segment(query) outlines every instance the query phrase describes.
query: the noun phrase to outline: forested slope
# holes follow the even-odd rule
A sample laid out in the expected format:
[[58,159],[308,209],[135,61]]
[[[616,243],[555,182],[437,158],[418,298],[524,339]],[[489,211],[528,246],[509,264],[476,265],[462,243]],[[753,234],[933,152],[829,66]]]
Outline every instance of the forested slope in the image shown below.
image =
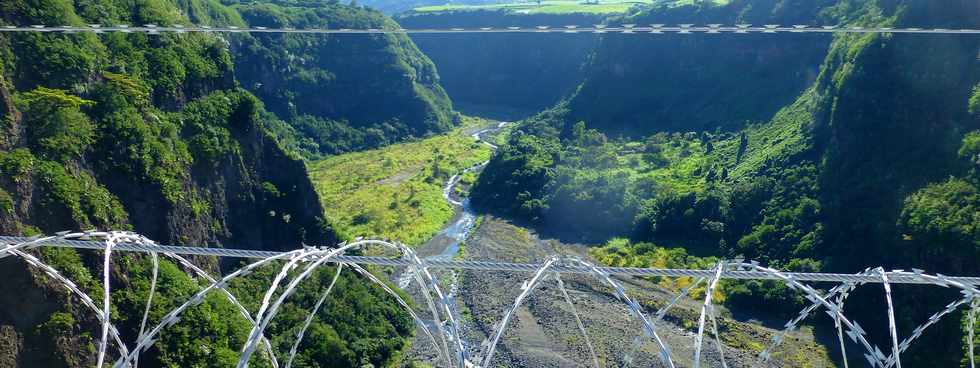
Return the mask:
[[[803,34],[761,35],[749,38],[734,33],[713,37],[633,37],[621,34],[610,34],[604,36],[594,56],[585,68],[585,79],[574,95],[569,98],[567,122],[585,121],[611,134],[644,135],[660,131],[723,130],[737,129],[749,122],[768,120],[779,108],[789,103],[815,79],[829,40],[824,36]],[[745,24],[834,24],[820,10],[833,1],[734,1],[726,6],[675,6],[661,5],[635,16],[606,20],[613,24],[696,23]]]
[[[980,254],[976,129],[980,129],[976,106],[980,81],[979,40],[971,37],[873,34],[824,37],[825,47],[792,35],[733,38],[724,46],[710,36],[667,36],[660,40],[604,38],[576,95],[524,123],[493,159],[473,191],[473,204],[529,220],[562,236],[598,242],[617,236],[632,237],[633,245],[616,242],[593,252],[600,260],[620,265],[699,265],[688,254],[749,258],[786,269],[855,272],[867,267],[918,268],[950,274],[975,274]],[[714,20],[709,14],[741,14],[718,23],[842,24],[940,28],[977,28],[980,4],[969,1],[934,2],[916,1],[841,1],[830,2],[734,1],[722,8],[655,9],[635,19],[661,19],[686,12],[691,22]],[[955,318],[945,320],[908,354],[908,365],[956,366],[964,354]],[[795,311],[793,293],[769,281],[725,284],[728,304],[742,309]],[[904,308],[899,330],[908,330],[949,301],[953,294],[904,289],[896,297]],[[863,325],[887,326],[877,309],[854,308]],[[647,47],[667,47],[672,41],[678,49],[668,57],[642,56]],[[861,305],[881,305],[881,293],[869,290],[855,296]],[[817,57],[817,70],[796,61]],[[780,65],[767,65],[768,60],[784,60]],[[602,214],[582,219],[581,213]]]
[[[300,140],[296,142],[287,139],[290,146],[307,155],[332,154],[382,146],[411,137],[421,137],[447,130],[458,122],[432,62],[420,52],[406,35],[386,34],[310,35],[257,34],[231,38],[236,74],[243,87],[253,92],[266,103],[266,107],[293,128]],[[274,28],[397,28],[398,24],[378,12],[356,7],[340,5],[336,2],[271,1],[267,2],[243,2],[234,6],[247,25]]]
[[[327,45],[314,44],[311,53],[323,53],[310,74],[326,74],[318,65],[329,65],[336,80],[350,80],[346,73],[376,74],[375,84],[392,83],[379,92],[370,85],[331,86],[327,80],[311,79],[305,90],[288,81],[268,95],[256,88],[259,98],[240,86],[242,58],[250,56],[235,45],[248,45],[274,60],[247,59],[253,65],[287,59],[288,49],[261,48],[277,41],[204,34],[53,34],[27,33],[0,35],[0,233],[30,235],[91,228],[133,230],[162,243],[274,250],[293,249],[302,244],[333,245],[342,238],[322,218],[323,210],[300,159],[279,140],[291,145],[305,137],[272,113],[290,102],[326,106],[311,99],[309,89],[346,92],[349,106],[330,112],[329,118],[366,124],[344,127],[363,135],[370,124],[399,121],[403,130],[389,140],[449,127],[448,105],[431,68],[407,40],[381,37],[332,61]],[[55,281],[13,257],[3,259],[0,304],[0,367],[93,367],[99,321]],[[349,274],[313,326],[296,362],[297,366],[389,366],[398,362],[413,330],[411,320],[378,289]],[[0,2],[0,23],[13,25],[36,24],[76,25],[95,24],[242,24],[253,12],[212,1],[75,2],[63,0],[20,0]],[[249,326],[228,301],[212,294],[204,304],[189,309],[179,324],[165,329],[158,343],[143,355],[141,366],[233,367]],[[135,338],[149,288],[149,257],[113,255],[113,319],[126,342]],[[47,248],[37,252],[40,257],[69,276],[94,297],[101,293],[99,253]],[[152,324],[199,289],[199,284],[171,262],[161,261],[161,282],[149,320]],[[304,313],[288,305],[280,317],[286,322],[267,331],[278,351],[288,351]],[[335,4],[319,16],[339,22],[384,21],[378,14]],[[326,271],[292,297],[290,304],[313,305],[321,283],[328,282],[333,273]],[[391,96],[379,117],[345,116],[359,104],[368,105]],[[260,295],[264,281],[258,278],[232,284],[245,295]],[[196,259],[213,274],[221,271],[215,260]],[[375,63],[358,63],[359,53],[374,55]],[[258,300],[245,299],[246,306],[256,309]],[[265,358],[257,357],[253,365],[266,366]],[[283,102],[280,95],[297,99]]]

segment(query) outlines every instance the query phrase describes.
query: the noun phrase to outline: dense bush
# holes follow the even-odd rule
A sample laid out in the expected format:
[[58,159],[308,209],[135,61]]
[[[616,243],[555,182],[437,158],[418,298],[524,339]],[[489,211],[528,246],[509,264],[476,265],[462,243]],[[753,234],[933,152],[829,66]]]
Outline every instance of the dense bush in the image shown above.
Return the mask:
[[980,193],[974,183],[962,179],[952,178],[944,182],[930,185],[910,195],[905,201],[899,221],[899,226],[905,238],[913,247],[910,256],[928,263],[923,266],[942,267],[950,272],[969,272],[974,260],[980,257]]
[[[311,137],[325,141],[309,151],[318,154],[345,151],[445,129],[452,124],[449,104],[435,77],[434,69],[405,37],[378,37],[349,49],[351,55],[372,54],[384,60],[370,65],[334,52],[330,41],[306,50],[303,43],[316,37],[288,37],[288,47],[278,48],[278,39],[269,39],[267,56],[299,71],[281,74],[296,78],[279,94],[307,97],[329,87],[351,97],[346,103],[355,111],[391,95],[407,97],[388,106],[390,115],[380,119],[345,120],[348,109],[318,120],[340,122],[318,137],[319,124],[298,124],[299,131],[265,110],[263,103],[247,90],[238,88],[234,64],[263,64],[259,58],[243,61],[237,41],[263,44],[243,34],[226,38],[200,33],[148,35],[139,33],[26,33],[0,35],[0,101],[2,105],[0,149],[0,231],[31,234],[74,229],[132,229],[170,243],[231,244],[240,247],[294,247],[302,241],[332,244],[337,235],[326,222],[302,163],[279,146],[310,145]],[[352,276],[343,277],[346,291],[336,292],[314,326],[312,334],[336,339],[306,340],[299,366],[391,366],[398,363],[415,326],[394,301]],[[231,7],[214,0],[115,2],[111,1],[17,0],[0,2],[0,24],[84,25],[89,24],[153,24],[245,25],[242,15],[253,5]],[[157,344],[142,356],[143,366],[233,367],[249,328],[235,308],[215,292],[200,305],[187,310],[179,324],[165,328]],[[52,315],[38,315],[39,324],[17,333],[34,340],[16,359],[59,360],[55,355],[93,349],[90,317],[72,303],[64,303]],[[125,339],[136,335],[149,287],[149,257],[114,256],[113,317]],[[378,13],[335,3],[318,10],[320,4],[281,2],[268,11],[288,13],[292,21],[359,25],[392,23]],[[98,264],[85,253],[55,247],[41,252],[44,258],[94,297],[101,295]],[[199,284],[174,264],[162,260],[159,283],[150,316],[151,323],[201,288]],[[305,309],[314,303],[319,280],[295,295],[283,316],[287,320],[269,333],[280,350],[287,350]],[[377,75],[376,84],[389,87],[384,92],[356,82],[334,87],[332,78],[358,80],[363,75]],[[51,364],[76,368],[93,364],[88,354]],[[318,59],[318,66],[307,69],[288,54]],[[41,293],[29,303],[48,303],[49,294]],[[313,106],[327,105],[316,99],[296,102]],[[259,75],[251,75],[243,85],[251,88]],[[268,364],[259,356],[250,365],[264,367]],[[269,106],[280,108],[282,101],[270,99]]]
[[[585,80],[574,96],[550,110],[521,122],[512,138],[488,166],[473,191],[473,202],[483,209],[507,213],[548,227],[547,216],[560,196],[565,204],[603,203],[592,207],[571,207],[582,213],[618,213],[619,218],[598,220],[563,229],[576,239],[592,235],[600,243],[612,236],[631,236],[633,247],[645,242],[685,248],[691,254],[749,258],[780,268],[851,272],[878,265],[894,268],[918,267],[950,273],[970,273],[979,258],[976,237],[979,137],[970,132],[980,127],[977,83],[980,79],[976,40],[963,42],[947,38],[908,38],[888,35],[838,36],[823,50],[818,40],[798,38],[791,48],[798,49],[801,42],[813,42],[789,64],[778,60],[792,54],[776,44],[768,44],[780,53],[757,58],[746,57],[763,49],[756,44],[740,47],[738,42],[704,38],[670,40],[670,58],[656,51],[663,39],[605,38],[588,65]],[[632,18],[637,24],[676,16],[733,17],[732,21],[801,19],[843,24],[890,26],[932,24],[976,26],[977,3],[961,3],[941,10],[920,2],[784,1],[732,1],[727,6],[657,7]],[[728,284],[729,304],[743,308],[768,308],[776,304],[798,307],[798,294],[769,281]],[[936,365],[935,356],[945,356],[949,366],[962,351],[956,344],[937,344],[909,354],[909,361]],[[908,293],[908,313],[924,313],[942,307],[930,293]],[[609,137],[604,144],[583,143],[577,120]],[[550,161],[538,161],[535,178],[526,176],[532,158],[546,147]],[[854,313],[862,319],[884,324],[880,314],[859,307]],[[801,78],[793,70],[810,70],[814,78]],[[608,222],[633,223],[607,230]],[[738,55],[722,57],[730,46]],[[949,342],[956,332],[937,337]],[[602,177],[624,178],[603,183]],[[603,193],[617,192],[612,201]]]
[[[298,151],[309,156],[333,154],[377,147],[411,137],[420,137],[447,130],[456,122],[449,99],[439,84],[434,65],[412,43],[406,35],[292,35],[258,34],[232,38],[236,67],[236,75],[244,87],[256,94],[266,105],[269,110],[282,118],[302,140],[307,137],[315,146],[303,142]],[[342,5],[335,2],[275,1],[270,3],[255,3],[243,2],[234,6],[250,26],[312,28],[394,28],[396,24],[377,11]],[[278,128],[276,133],[285,136],[290,129]]]
[[29,142],[42,157],[62,162],[79,157],[94,140],[94,125],[80,109],[84,106],[91,106],[93,102],[68,94],[64,91],[41,87],[21,95],[18,99],[18,108],[23,112],[28,134]]
[[106,170],[128,175],[139,181],[154,184],[159,187],[162,194],[170,203],[176,203],[185,197],[181,183],[187,178],[187,169],[193,161],[186,142],[180,136],[180,128],[173,118],[147,105],[148,89],[129,77],[106,73],[107,83],[101,85],[96,88],[93,98],[97,103],[92,114],[97,118],[99,154],[103,156]]

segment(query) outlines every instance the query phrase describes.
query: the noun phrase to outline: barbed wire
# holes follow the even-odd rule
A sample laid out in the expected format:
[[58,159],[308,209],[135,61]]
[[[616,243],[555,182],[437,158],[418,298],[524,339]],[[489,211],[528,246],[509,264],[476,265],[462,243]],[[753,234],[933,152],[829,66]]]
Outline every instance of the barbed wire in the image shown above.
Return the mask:
[[106,25],[92,24],[84,26],[30,25],[12,25],[0,26],[0,32],[12,33],[33,32],[56,33],[77,33],[81,32],[106,33],[110,32],[159,34],[166,33],[233,33],[298,34],[489,34],[548,33],[571,34],[579,33],[662,34],[692,34],[696,33],[713,34],[755,34],[810,33],[826,34],[849,33],[863,34],[874,33],[930,34],[947,34],[951,35],[980,34],[980,29],[972,28],[954,29],[950,28],[884,27],[789,25],[769,24],[762,25],[740,24],[733,25],[711,24],[702,25],[690,24],[679,24],[675,25],[659,24],[642,25],[628,24],[612,26],[598,25],[576,25],[554,26],[543,25],[523,27],[513,26],[506,27],[444,28],[287,28],[187,25],[158,26],[153,24],[139,25]]
[[[278,257],[287,252],[265,251],[256,250],[165,245],[160,244],[120,243],[113,246],[113,251],[150,253],[154,252],[219,257],[261,259]],[[493,271],[533,272],[541,268],[544,264],[532,263],[515,263],[491,261],[464,261],[441,259],[423,259],[421,266],[428,268],[444,268]],[[613,275],[634,276],[695,277],[712,278],[715,272],[710,269],[669,269],[622,267],[597,267],[602,271]],[[881,276],[865,274],[783,272],[798,281],[821,282],[882,283]],[[78,232],[76,237],[69,238],[37,239],[33,246],[45,246],[103,250],[105,244],[91,240],[108,233],[93,231],[91,232]],[[403,267],[414,265],[411,260],[383,257],[342,255],[335,258],[338,262]],[[921,276],[924,270],[912,269],[911,272],[897,270],[885,272],[891,284],[934,284]],[[779,279],[770,273],[750,270],[726,270],[722,272],[721,279],[760,280],[774,280]],[[936,275],[937,279],[969,285],[980,286],[980,277]],[[562,264],[554,266],[552,270],[562,273],[588,274],[593,272],[587,268]],[[0,244],[21,244],[33,238],[6,236],[0,236]],[[0,248],[0,258],[5,256],[4,251]],[[82,240],[86,236],[90,240]]]
[[704,330],[706,326],[706,316],[711,320],[717,348],[721,364],[723,368],[727,368],[727,364],[724,357],[724,352],[723,345],[720,340],[720,336],[718,332],[716,316],[712,302],[712,297],[720,279],[722,273],[725,268],[725,262],[720,260],[712,271],[714,274],[711,278],[705,291],[705,297],[701,309],[695,343],[695,348],[693,360],[693,364],[694,368],[700,368],[701,360],[701,355]]
[[559,290],[562,295],[564,300],[569,307],[570,311],[573,316],[580,333],[582,335],[588,350],[594,368],[601,368],[598,357],[589,335],[575,305],[566,289],[559,273],[555,273],[554,278],[557,284]]
[[[466,367],[490,367],[494,350],[517,309],[542,281],[553,276],[571,307],[585,341],[591,341],[559,277],[559,272],[591,274],[613,289],[613,293],[643,325],[643,335],[659,344],[660,358],[665,366],[674,366],[670,350],[657,334],[655,325],[672,306],[700,282],[707,281],[707,287],[698,323],[693,362],[695,367],[699,365],[704,332],[707,327],[711,328],[722,366],[727,365],[712,299],[713,292],[721,278],[739,278],[774,279],[803,294],[813,304],[799,313],[759,356],[757,364],[768,360],[770,352],[780,343],[786,332],[793,329],[816,308],[823,307],[835,323],[844,358],[843,337],[847,336],[866,351],[864,356],[870,366],[880,368],[901,367],[900,356],[924,331],[942,318],[968,304],[968,326],[973,326],[980,303],[980,292],[970,277],[949,277],[938,274],[927,274],[920,270],[907,271],[901,270],[886,271],[880,267],[854,275],[789,273],[739,260],[721,262],[709,270],[632,269],[636,272],[643,270],[662,276],[686,277],[699,272],[709,273],[684,290],[650,319],[641,305],[627,295],[622,285],[610,277],[612,268],[602,268],[579,258],[552,256],[542,265],[489,262],[441,262],[445,264],[462,264],[484,270],[513,267],[521,269],[532,267],[533,277],[524,281],[521,293],[492,328],[493,333],[481,345],[485,351],[475,361],[468,358],[451,304],[428,269],[431,265],[417,256],[412,249],[401,243],[370,239],[338,244],[337,248],[307,247],[287,252],[261,252],[267,255],[216,280],[183,258],[164,249],[183,247],[162,246],[143,236],[130,232],[63,232],[47,237],[0,237],[0,258],[14,256],[43,271],[78,296],[101,320],[102,330],[97,366],[102,366],[110,338],[114,339],[120,354],[113,367],[130,367],[135,365],[137,357],[151,346],[162,329],[178,323],[183,311],[203,302],[206,295],[213,290],[228,291],[224,287],[235,278],[247,275],[263,265],[279,260],[283,262],[254,317],[242,307],[242,312],[251,323],[253,329],[243,347],[238,366],[244,368],[258,345],[264,344],[274,362],[276,357],[264,335],[264,331],[285,301],[314,270],[329,264],[348,267],[380,287],[404,308],[432,342],[447,366]],[[210,284],[166,314],[148,333],[141,327],[132,351],[122,342],[109,314],[110,254],[125,251],[149,252],[152,257],[160,252],[206,277]],[[964,297],[952,302],[913,330],[912,334],[899,342],[890,287],[904,280],[959,290]],[[42,246],[65,246],[103,251],[103,305],[100,309],[90,297],[73,282],[25,251]],[[855,321],[844,316],[843,305],[848,293],[859,285],[875,282],[883,284],[889,318],[890,355],[868,341],[866,331]],[[385,264],[405,266],[421,287],[439,339],[427,327],[428,323],[386,283],[353,261],[370,264]],[[346,256],[344,252],[369,246],[379,246],[401,253],[401,258]],[[333,281],[306,319],[288,356],[287,365],[292,361],[303,335],[341,271],[339,267]],[[826,282],[828,275],[842,279],[840,284],[825,294],[800,281],[808,278]],[[968,328],[968,348],[971,367],[975,365],[973,330]],[[227,253],[256,255],[256,251],[216,249]],[[282,287],[288,274],[299,267],[303,269]],[[204,253],[207,248],[199,248],[185,254],[216,255]],[[623,358],[626,363],[632,360],[632,350]],[[598,359],[589,342],[594,362]],[[152,290],[147,301],[147,309],[152,299]],[[231,301],[237,300],[228,293]]]

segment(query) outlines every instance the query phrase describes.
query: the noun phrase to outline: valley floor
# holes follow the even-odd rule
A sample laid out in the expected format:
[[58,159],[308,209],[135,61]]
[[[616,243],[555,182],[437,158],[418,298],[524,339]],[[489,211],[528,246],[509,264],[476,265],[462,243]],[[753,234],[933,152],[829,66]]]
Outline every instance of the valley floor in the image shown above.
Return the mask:
[[[548,280],[518,309],[495,354],[494,366],[519,367],[588,367],[592,365],[586,344],[578,331],[573,314],[553,280]],[[633,342],[641,333],[641,324],[630,316],[623,303],[616,299],[611,288],[588,276],[562,275],[562,279],[593,344],[601,367],[618,367],[626,365],[625,358],[631,351],[632,367],[662,367],[657,357],[659,350],[652,341],[645,341],[634,351]],[[486,215],[465,243],[465,260],[491,260],[507,262],[542,262],[552,255],[559,254],[589,259],[585,246],[541,238],[531,230],[515,225],[506,220]],[[458,276],[457,307],[462,310],[466,342],[477,345],[491,334],[493,323],[501,319],[504,310],[509,308],[520,291],[520,285],[532,274],[471,271],[463,271]],[[730,367],[752,367],[757,355],[777,330],[734,320],[722,306],[715,306],[722,316],[719,321],[725,346],[724,356]],[[691,365],[701,301],[685,297],[657,325],[657,331],[671,349],[676,364],[686,367]],[[814,331],[808,327],[789,334],[766,367],[835,367],[826,348],[815,341]],[[627,293],[647,308],[646,313],[652,316],[656,310],[674,297],[676,292],[643,279],[619,278]],[[703,366],[714,367],[722,366],[712,338],[706,331],[703,349]],[[432,346],[417,339],[418,345],[411,354],[414,358],[434,362]],[[421,252],[436,253],[423,246]],[[436,248],[439,243],[429,243]]]
[[464,118],[463,126],[444,134],[378,149],[339,155],[308,163],[308,171],[324,206],[327,220],[343,237],[352,238],[360,236],[391,239],[414,245],[423,243],[437,233],[454,215],[454,208],[444,200],[442,192],[444,182],[454,174],[489,159],[492,151],[488,146],[479,143],[471,136],[472,132],[491,123],[480,118]]
[[[343,155],[310,164],[311,174],[318,183],[335,183],[330,187],[317,184],[332,222],[347,231],[376,231],[353,234],[368,236],[411,235],[410,239],[427,241],[411,242],[421,257],[514,262],[541,262],[551,255],[559,254],[590,259],[587,246],[542,238],[532,230],[516,225],[505,219],[473,213],[467,205],[450,205],[449,201],[466,203],[457,193],[465,192],[466,183],[449,185],[448,198],[443,197],[444,185],[450,176],[487,159],[493,145],[473,139],[473,135],[497,125],[486,121],[471,120],[469,124],[448,134],[368,152]],[[592,365],[585,340],[580,334],[570,307],[565,302],[554,280],[544,282],[516,313],[494,357],[494,366],[521,367],[586,367]],[[634,366],[660,366],[659,350],[653,342],[642,338],[641,325],[615,297],[611,288],[591,277],[563,274],[563,280],[594,346],[601,367],[625,366],[628,355]],[[469,271],[433,270],[443,283],[444,290],[453,295],[471,355],[479,354],[481,344],[492,332],[492,328],[520,292],[520,286],[531,274]],[[753,366],[758,354],[778,330],[736,320],[722,306],[717,306],[726,362],[732,367]],[[678,366],[690,366],[701,303],[697,298],[683,298],[658,325],[658,332],[670,348]],[[826,348],[815,341],[814,331],[807,327],[790,334],[783,345],[774,352],[770,367],[835,367]],[[651,316],[678,293],[646,279],[620,278],[628,294],[635,298]],[[404,362],[440,363],[430,342],[418,334]],[[709,367],[722,366],[711,335],[706,334],[702,357]],[[426,199],[425,206],[404,206],[405,200],[392,194],[413,190],[413,196]],[[443,175],[439,181],[430,179],[433,165],[443,165],[454,170]],[[394,281],[411,294],[417,294],[417,290],[396,275]],[[363,198],[387,198],[392,195],[392,202],[359,200]],[[393,224],[383,219],[392,217],[411,220]],[[499,138],[484,134],[482,138],[494,142]],[[343,177],[340,184],[325,179]],[[643,342],[634,347],[633,341],[638,338]],[[422,227],[424,232],[406,231]],[[365,215],[369,216],[366,222],[358,223]]]
[[[507,3],[476,5],[453,4],[424,6],[413,9],[414,12],[424,13],[454,11],[493,10],[501,10],[512,11],[519,14],[571,14],[576,13],[609,14],[626,13],[632,6],[666,3],[676,6],[692,4],[693,0],[597,0],[593,1],[571,0],[546,0],[542,1],[518,1]],[[712,4],[726,4],[729,0],[713,0]]]

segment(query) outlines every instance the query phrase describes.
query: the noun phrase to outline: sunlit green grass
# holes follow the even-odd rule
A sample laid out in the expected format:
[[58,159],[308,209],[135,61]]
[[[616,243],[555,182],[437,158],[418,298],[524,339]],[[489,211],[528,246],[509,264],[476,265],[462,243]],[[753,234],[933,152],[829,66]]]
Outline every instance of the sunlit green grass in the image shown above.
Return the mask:
[[703,190],[706,184],[705,173],[710,164],[701,144],[696,138],[676,134],[672,137],[668,136],[661,145],[663,157],[668,161],[664,164],[656,165],[646,162],[643,157],[641,142],[633,142],[622,145],[618,148],[619,165],[617,170],[625,171],[635,180],[645,177],[649,177],[663,188],[669,188],[679,193],[697,192]]
[[427,6],[413,9],[417,12],[436,12],[462,10],[509,10],[517,13],[536,14],[548,13],[552,14],[573,13],[591,13],[600,14],[623,13],[636,4],[652,4],[655,0],[603,0],[596,4],[590,4],[577,0],[547,0],[539,3],[535,2],[520,2],[483,5],[459,5],[451,4],[435,6]]
[[468,133],[473,127],[488,124],[485,120],[464,117],[464,126],[448,133],[414,142],[398,144],[380,149],[339,155],[308,163],[308,169],[326,212],[326,217],[344,237],[381,237],[400,241],[412,245],[420,245],[440,230],[453,215],[453,209],[442,197],[443,184],[450,176],[489,158],[492,152],[487,146],[476,142]]
[[[521,1],[509,3],[478,5],[451,4],[419,7],[414,9],[415,12],[439,12],[469,10],[505,10],[517,13],[530,14],[562,14],[577,13],[610,14],[625,13],[635,5],[644,5],[665,3],[674,6],[690,5],[699,0],[601,0],[595,3],[587,2],[580,0],[547,0],[539,3],[534,1]],[[716,5],[726,4],[731,0],[707,0]]]

